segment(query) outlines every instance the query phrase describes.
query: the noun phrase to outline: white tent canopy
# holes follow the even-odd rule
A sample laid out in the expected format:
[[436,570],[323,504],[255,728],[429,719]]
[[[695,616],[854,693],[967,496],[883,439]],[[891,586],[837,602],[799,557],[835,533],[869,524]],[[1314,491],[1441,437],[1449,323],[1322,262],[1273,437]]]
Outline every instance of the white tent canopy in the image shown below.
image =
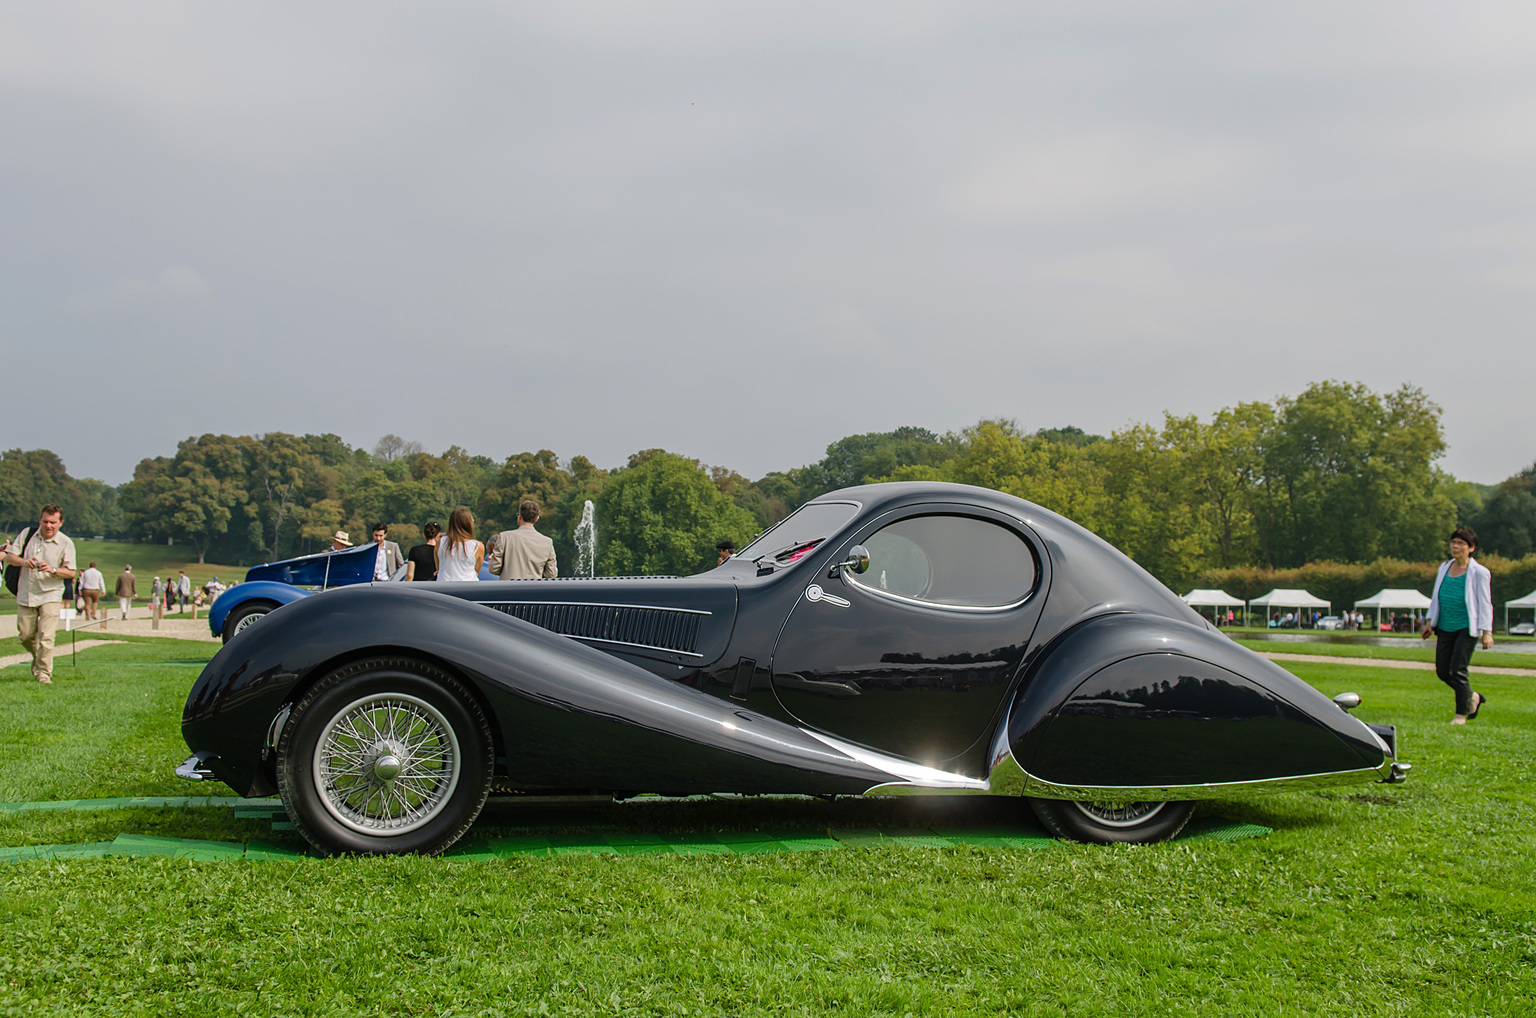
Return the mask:
[[1322,608],[1331,610],[1331,603],[1316,597],[1301,589],[1276,588],[1258,598],[1250,599],[1249,606],[1263,606],[1266,610],[1266,624],[1269,618],[1270,610],[1276,608]]
[[1212,606],[1216,607],[1235,606],[1240,606],[1246,603],[1242,599],[1234,597],[1219,589],[1196,589],[1183,596],[1183,601],[1192,606]]
[[[1246,603],[1220,589],[1195,589],[1183,596],[1183,600],[1192,607],[1210,607],[1214,609],[1222,607],[1244,607],[1244,621],[1246,625]],[[1222,621],[1219,613],[1213,612],[1219,625]]]
[[1385,588],[1368,598],[1356,601],[1353,606],[1357,609],[1372,608],[1376,609],[1377,628],[1380,628],[1382,609],[1408,609],[1416,611],[1427,611],[1432,600],[1427,596],[1414,589],[1392,588]]
[[1517,599],[1506,601],[1505,606],[1505,631],[1508,632],[1509,625],[1508,618],[1508,613],[1510,608],[1531,608],[1536,609],[1536,591],[1532,591],[1531,593]]

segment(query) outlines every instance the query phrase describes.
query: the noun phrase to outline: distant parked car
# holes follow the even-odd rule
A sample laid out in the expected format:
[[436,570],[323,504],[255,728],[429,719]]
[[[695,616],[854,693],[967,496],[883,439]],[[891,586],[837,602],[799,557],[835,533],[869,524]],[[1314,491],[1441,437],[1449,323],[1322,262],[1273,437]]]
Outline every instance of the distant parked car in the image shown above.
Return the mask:
[[1509,635],[1520,635],[1525,636],[1536,635],[1536,622],[1524,622],[1515,624],[1509,628]]
[[[372,582],[377,546],[371,543],[342,551],[320,553],[252,567],[247,573],[244,582],[233,585],[218,596],[207,615],[211,634],[227,643],[237,633],[281,606],[330,588]],[[404,570],[402,566],[391,579],[403,578]]]
[[1322,630],[1340,630],[1344,628],[1344,624],[1341,617],[1333,615],[1324,616],[1317,620],[1314,628]]

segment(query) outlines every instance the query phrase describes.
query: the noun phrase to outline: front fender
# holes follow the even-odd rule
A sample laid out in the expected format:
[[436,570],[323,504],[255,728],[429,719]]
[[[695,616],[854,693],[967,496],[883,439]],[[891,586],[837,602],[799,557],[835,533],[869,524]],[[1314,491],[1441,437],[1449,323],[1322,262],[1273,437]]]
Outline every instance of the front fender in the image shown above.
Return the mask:
[[272,720],[309,685],[345,662],[373,656],[409,656],[443,665],[464,678],[488,707],[504,748],[506,770],[519,788],[651,791],[668,793],[797,791],[814,794],[858,794],[894,776],[800,729],[654,674],[628,662],[487,607],[410,583],[337,589],[290,606],[237,636],[207,665],[189,694],[181,726],[188,745],[217,777],[243,795],[269,791],[261,757]]
[[1364,771],[1387,769],[1391,754],[1376,733],[1294,675],[1210,629],[1162,616],[1128,613],[1094,617],[1060,637],[1030,672],[1010,710],[1006,732],[1010,753],[1040,793],[1112,789],[1187,790],[1192,798],[1211,787],[1349,775],[1356,781]]
[[257,580],[243,582],[227,589],[210,606],[208,618],[211,635],[221,638],[225,621],[230,613],[239,606],[253,600],[271,601],[280,606],[291,603],[315,593],[306,589],[274,581]]

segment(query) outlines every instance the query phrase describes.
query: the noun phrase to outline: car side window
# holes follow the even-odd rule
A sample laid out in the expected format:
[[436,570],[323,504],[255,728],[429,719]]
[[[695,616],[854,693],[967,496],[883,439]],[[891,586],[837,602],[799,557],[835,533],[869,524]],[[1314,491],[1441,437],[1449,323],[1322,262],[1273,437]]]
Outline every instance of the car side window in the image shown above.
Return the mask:
[[1034,587],[1036,576],[1035,557],[1020,536],[1002,525],[974,517],[955,515],[931,515],[902,519],[872,534],[864,543],[870,555],[869,569],[861,575],[848,574],[851,581],[887,594],[945,605],[969,607],[997,607],[1022,601]]

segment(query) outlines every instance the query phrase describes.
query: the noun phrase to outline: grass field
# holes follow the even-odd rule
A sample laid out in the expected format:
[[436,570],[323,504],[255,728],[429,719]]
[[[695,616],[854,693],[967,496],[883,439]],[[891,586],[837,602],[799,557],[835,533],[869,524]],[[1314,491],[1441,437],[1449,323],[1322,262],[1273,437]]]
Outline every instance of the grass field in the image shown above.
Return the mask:
[[[1340,663],[1293,668],[1327,694],[1353,688],[1366,698],[1360,717],[1396,723],[1413,773],[1407,784],[1225,798],[1197,810],[1275,828],[1263,839],[1115,848],[1060,844],[1045,850],[897,845],[762,855],[575,855],[483,861],[409,858],[204,863],[158,858],[28,861],[0,865],[0,1014],[492,1015],[531,1014],[672,1015],[1529,1015],[1536,996],[1536,815],[1536,680],[1505,676],[1477,679],[1491,702],[1474,724],[1450,727],[1451,696],[1431,674]],[[146,639],[81,653],[79,669],[60,668],[51,690],[31,682],[24,666],[0,669],[0,801],[219,792],[170,777],[185,752],[177,728],[182,701],[208,645]],[[0,813],[0,845],[92,842],[128,832],[217,840],[293,838],[228,809],[157,809]],[[879,826],[914,806],[872,801],[761,800],[609,806],[611,823],[629,829]],[[471,835],[496,834],[494,816]]]
[[[1386,647],[1332,643],[1284,642],[1242,639],[1239,635],[1235,641],[1252,650],[1266,653],[1299,654],[1366,660],[1401,660],[1434,663],[1436,641],[1415,639],[1400,646]],[[1536,669],[1536,653],[1500,652],[1498,646],[1505,638],[1498,638],[1492,651],[1475,650],[1472,659],[1473,666],[1492,666]]]
[[[94,560],[106,579],[110,600],[116,577],[126,565],[131,564],[138,579],[139,604],[147,604],[153,576],[176,577],[178,570],[185,570],[195,588],[217,575],[226,585],[243,580],[247,566],[208,563],[199,565],[188,547],[86,540],[70,535],[75,543],[77,563],[81,570]],[[15,597],[0,585],[0,614],[15,614]]]

